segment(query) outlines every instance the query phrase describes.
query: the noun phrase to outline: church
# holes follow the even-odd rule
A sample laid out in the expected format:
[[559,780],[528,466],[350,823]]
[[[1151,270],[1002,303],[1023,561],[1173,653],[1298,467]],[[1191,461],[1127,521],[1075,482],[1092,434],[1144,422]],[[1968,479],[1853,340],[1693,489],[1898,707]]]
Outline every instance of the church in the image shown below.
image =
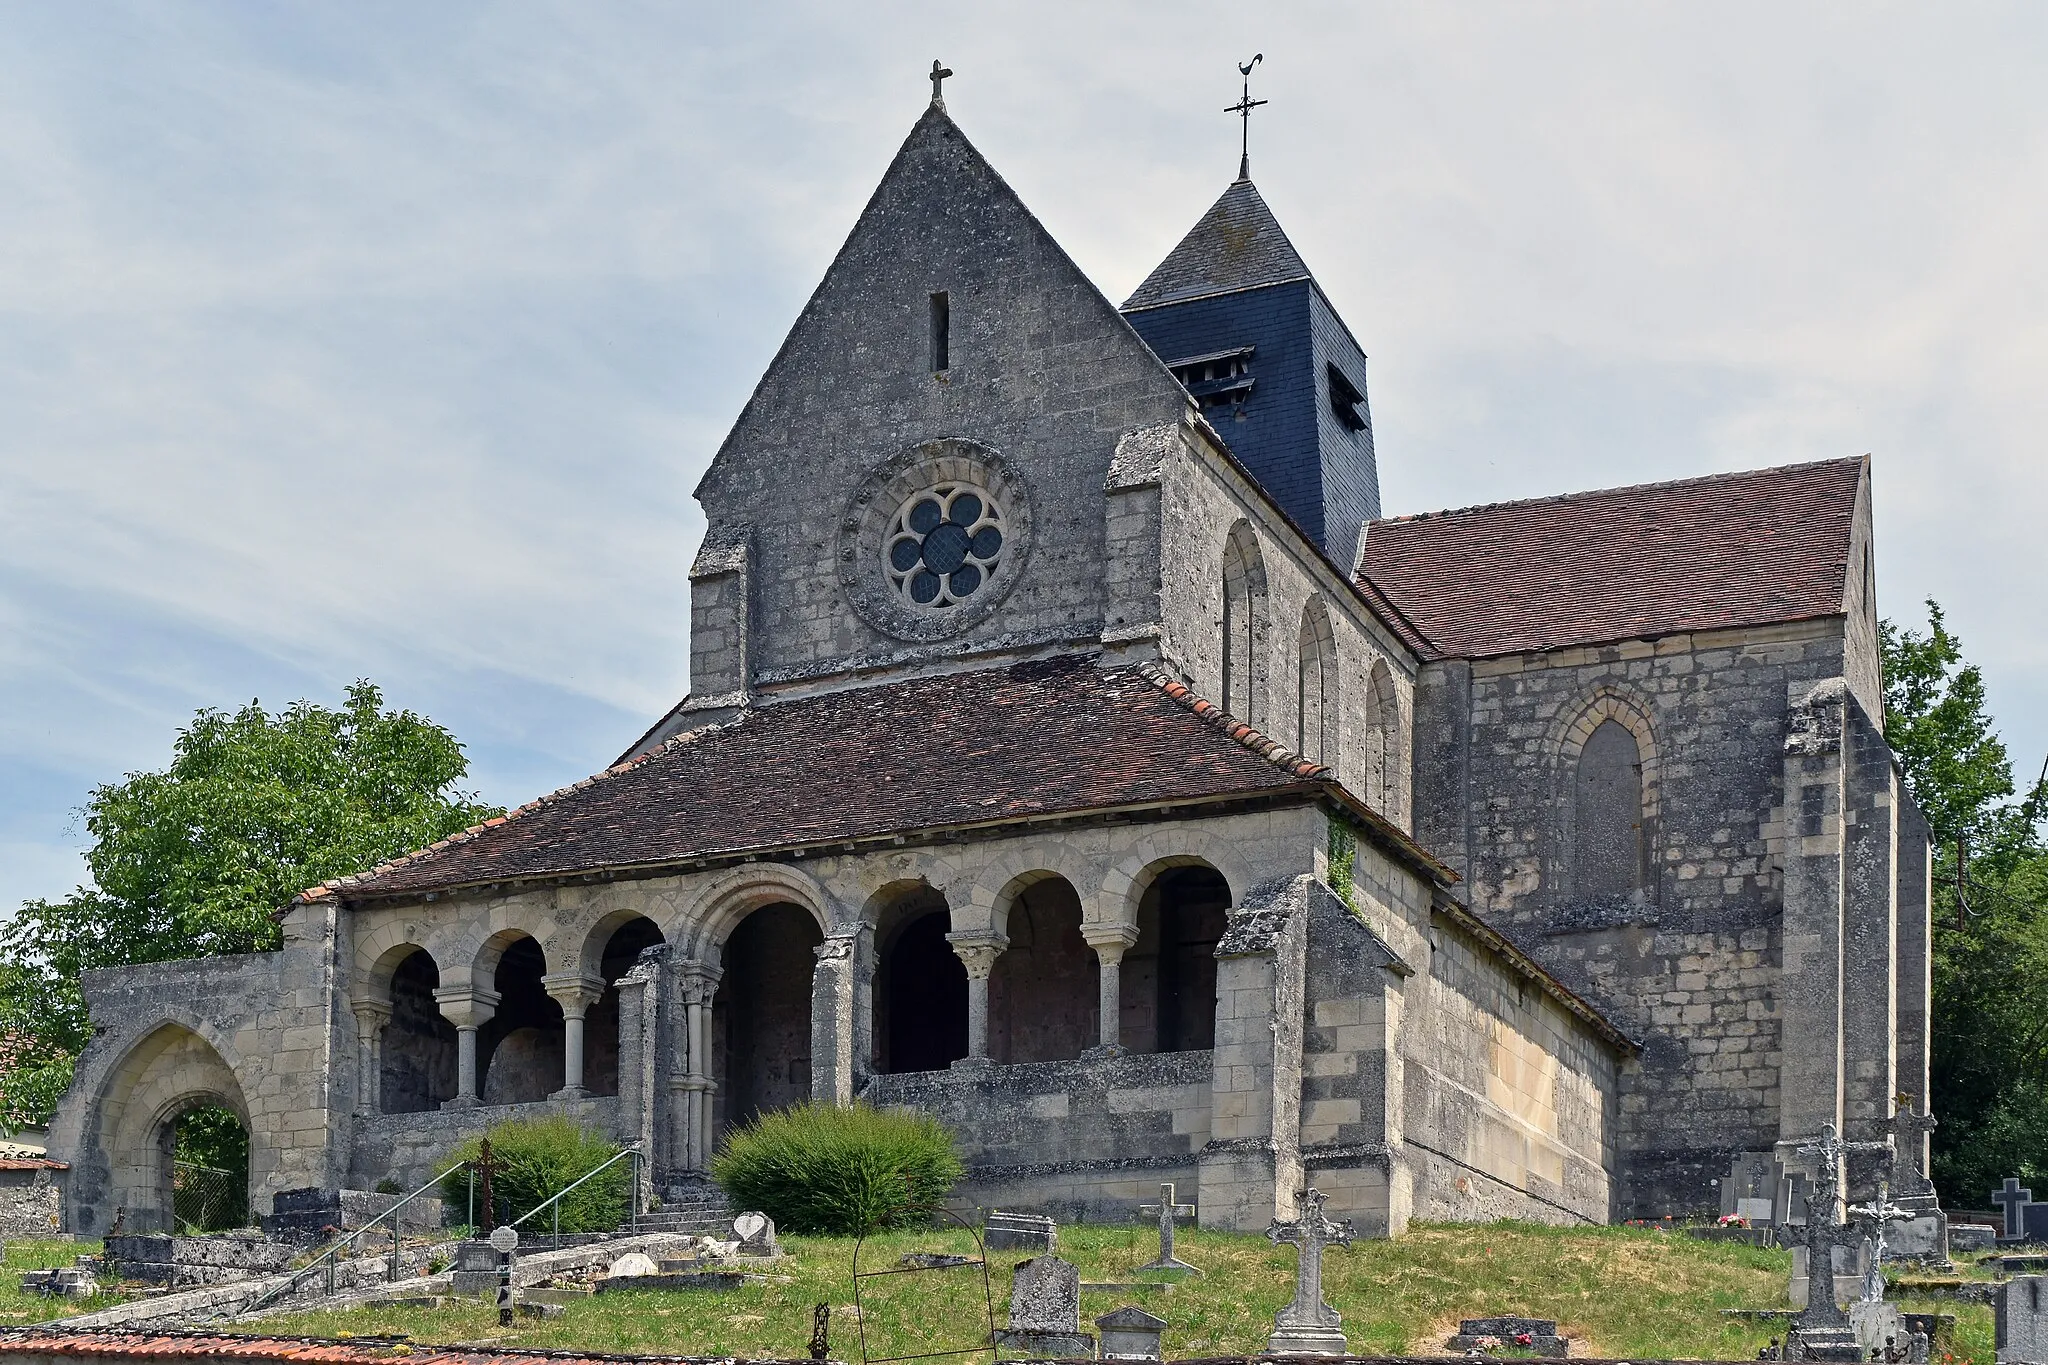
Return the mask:
[[420,1184],[449,1146],[508,1118],[561,1113],[643,1149],[655,1195],[696,1187],[725,1134],[763,1112],[810,1098],[928,1110],[959,1135],[962,1204],[1121,1220],[1172,1180],[1208,1227],[1260,1231],[1312,1184],[1365,1234],[1398,1236],[1411,1219],[1603,1222],[1769,1208],[1786,1218],[1824,1126],[1909,1172],[1926,1170],[1930,939],[1927,835],[1884,739],[1867,456],[1395,517],[1381,509],[1365,353],[1241,165],[1239,176],[1120,308],[1094,286],[951,119],[936,89],[695,490],[709,525],[689,575],[690,693],[601,772],[434,846],[305,891],[281,910],[281,951],[106,970],[86,978],[96,1033],[51,1132],[73,1230],[142,1229],[169,1216],[171,1125],[196,1103],[227,1105],[249,1128],[253,1208],[284,1192]]

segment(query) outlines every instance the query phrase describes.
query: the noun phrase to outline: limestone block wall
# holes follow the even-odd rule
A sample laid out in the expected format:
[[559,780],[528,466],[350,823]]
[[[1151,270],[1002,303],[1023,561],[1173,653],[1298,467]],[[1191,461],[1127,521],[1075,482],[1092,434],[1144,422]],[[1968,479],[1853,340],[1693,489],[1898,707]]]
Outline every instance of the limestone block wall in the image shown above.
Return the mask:
[[[1127,431],[1176,420],[1188,399],[1163,366],[950,122],[938,114],[919,123],[803,312],[697,489],[714,540],[750,543],[750,604],[710,587],[694,619],[693,680],[751,675],[753,686],[784,684],[865,667],[1097,639],[1102,627],[1104,564],[1103,482],[1119,437]],[[941,438],[965,439],[996,453],[1015,477],[1013,520],[1028,511],[1032,531],[1012,544],[1012,584],[998,611],[946,640],[890,633],[852,608],[842,587],[842,531],[874,471],[910,448]],[[947,355],[935,355],[935,295],[946,295]],[[752,656],[743,666],[716,656],[744,639]],[[880,541],[848,550],[880,556]]]
[[348,1167],[348,1187],[369,1190],[388,1178],[410,1191],[447,1169],[442,1161],[449,1151],[464,1140],[484,1135],[492,1126],[511,1120],[563,1116],[601,1133],[616,1135],[619,1130],[619,1100],[615,1097],[595,1097],[579,1100],[560,1100],[518,1105],[357,1116]]
[[1437,917],[1427,978],[1410,985],[1397,1046],[1403,1061],[1403,1148],[1415,1166],[1413,1206],[1418,1217],[1472,1220],[1506,1216],[1548,1222],[1609,1220],[1615,1163],[1613,1108],[1619,1062],[1615,1048],[1454,920]]
[[1138,1202],[1156,1201],[1158,1183],[1173,1180],[1193,1192],[1198,1157],[1210,1139],[1211,1055],[1206,1050],[873,1076],[859,1096],[876,1105],[914,1107],[936,1115],[957,1133],[968,1174],[958,1199],[980,1207],[1042,1210],[1073,1221],[1128,1221]]
[[70,1162],[68,1200],[72,1231],[100,1234],[121,1214],[132,1232],[168,1225],[170,1125],[183,1111],[201,1102],[221,1103],[242,1118],[250,1133],[250,1194],[253,1213],[268,1213],[272,1196],[285,1189],[338,1185],[347,1144],[345,1091],[337,1105],[335,1004],[332,968],[337,920],[332,906],[301,906],[285,921],[285,947],[280,952],[161,963],[86,973],[84,988],[96,1030],[50,1130],[51,1155]]
[[1218,453],[1205,430],[1193,430],[1160,468],[1159,509],[1160,650],[1164,661],[1203,695],[1223,706],[1223,559],[1226,540],[1241,525],[1258,546],[1251,715],[1240,717],[1292,748],[1301,743],[1300,645],[1305,614],[1313,601],[1327,616],[1335,655],[1335,696],[1323,700],[1336,732],[1319,745],[1312,716],[1307,751],[1335,768],[1347,787],[1403,830],[1411,827],[1410,739],[1414,715],[1417,661],[1356,595],[1340,572],[1308,544],[1242,473]]
[[[1870,671],[1856,656],[1867,649],[1837,618],[1486,660],[1431,663],[1419,685],[1418,835],[1465,875],[1468,904],[1645,1044],[1642,1058],[1623,1073],[1619,1140],[1627,1172],[1621,1210],[1630,1216],[1718,1208],[1713,1181],[1726,1175],[1734,1152],[1769,1150],[1780,1135],[1786,831],[1785,749],[1791,698],[1846,669]],[[1643,879],[1634,894],[1582,894],[1576,889],[1574,784],[1579,751],[1593,727],[1608,719],[1630,731],[1641,756]]]
[[63,1230],[62,1191],[55,1178],[57,1173],[46,1168],[32,1171],[0,1171],[0,1237],[43,1237]]

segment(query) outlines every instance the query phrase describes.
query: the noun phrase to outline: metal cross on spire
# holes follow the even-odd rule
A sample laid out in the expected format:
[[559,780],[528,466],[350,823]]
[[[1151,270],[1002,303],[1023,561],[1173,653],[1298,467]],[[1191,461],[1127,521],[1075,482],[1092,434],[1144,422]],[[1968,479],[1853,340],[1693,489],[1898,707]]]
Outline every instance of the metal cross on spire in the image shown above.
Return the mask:
[[1241,118],[1241,158],[1238,179],[1242,181],[1249,180],[1248,141],[1248,126],[1250,111],[1270,102],[1265,100],[1252,100],[1249,94],[1249,76],[1254,67],[1262,62],[1263,54],[1255,54],[1254,58],[1238,67],[1244,79],[1242,94],[1238,104],[1227,107],[1224,112],[1238,113]]
[[955,73],[949,68],[944,67],[938,59],[933,59],[930,78],[932,84],[931,107],[944,111],[946,107],[943,98],[942,81]]

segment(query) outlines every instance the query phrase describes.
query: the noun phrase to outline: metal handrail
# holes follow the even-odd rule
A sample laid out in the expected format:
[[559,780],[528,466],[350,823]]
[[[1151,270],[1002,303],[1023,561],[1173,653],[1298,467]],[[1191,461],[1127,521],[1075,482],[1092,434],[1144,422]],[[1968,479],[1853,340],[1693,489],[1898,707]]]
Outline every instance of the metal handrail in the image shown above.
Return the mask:
[[560,1201],[568,1194],[621,1160],[632,1158],[634,1166],[630,1192],[629,1219],[636,1224],[640,1213],[640,1198],[642,1147],[637,1143],[623,1149],[507,1225],[515,1229],[544,1210],[552,1207],[554,1211],[553,1236],[558,1240],[560,1236]]
[[370,1220],[361,1228],[331,1244],[314,1259],[283,1282],[265,1291],[241,1311],[245,1313],[257,1311],[294,1290],[307,1276],[324,1266],[327,1280],[326,1293],[331,1296],[335,1291],[335,1266],[341,1253],[387,1219],[392,1220],[393,1250],[387,1273],[388,1280],[397,1281],[402,1236],[396,1217],[400,1210],[441,1184],[447,1177],[466,1168],[474,1169],[474,1161],[466,1160],[458,1163],[402,1198],[388,1209]]

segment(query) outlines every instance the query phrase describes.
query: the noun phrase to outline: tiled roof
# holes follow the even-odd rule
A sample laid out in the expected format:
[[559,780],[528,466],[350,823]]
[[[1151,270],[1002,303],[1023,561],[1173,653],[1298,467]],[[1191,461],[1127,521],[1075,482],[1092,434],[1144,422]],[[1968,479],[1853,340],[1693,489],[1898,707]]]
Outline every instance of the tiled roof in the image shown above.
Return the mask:
[[1125,312],[1309,278],[1310,272],[1250,180],[1235,181],[1121,307]]
[[0,1155],[0,1171],[17,1172],[27,1172],[43,1170],[58,1171],[70,1170],[69,1164],[44,1157]]
[[1867,456],[1447,511],[1372,523],[1361,556],[1359,579],[1384,595],[1426,640],[1425,656],[1475,658],[1720,628],[1820,618],[1842,613],[1857,495],[1867,470]]
[[[1100,669],[1092,655],[1067,658],[837,691],[760,707],[727,724],[679,736],[646,754],[403,859],[315,888],[300,899],[408,894],[450,887],[672,864],[697,859],[1106,809],[1302,792],[1357,804],[1326,773],[1147,666]],[[1432,875],[1450,875],[1391,826],[1358,807],[1369,833]]]
[[403,1338],[362,1337],[348,1340],[197,1332],[139,1331],[86,1332],[32,1327],[0,1330],[0,1357],[73,1357],[85,1360],[193,1360],[222,1357],[249,1362],[334,1362],[338,1365],[402,1362],[406,1365],[575,1365],[586,1362],[685,1361],[745,1365],[745,1357],[630,1355],[553,1350],[412,1344]]

